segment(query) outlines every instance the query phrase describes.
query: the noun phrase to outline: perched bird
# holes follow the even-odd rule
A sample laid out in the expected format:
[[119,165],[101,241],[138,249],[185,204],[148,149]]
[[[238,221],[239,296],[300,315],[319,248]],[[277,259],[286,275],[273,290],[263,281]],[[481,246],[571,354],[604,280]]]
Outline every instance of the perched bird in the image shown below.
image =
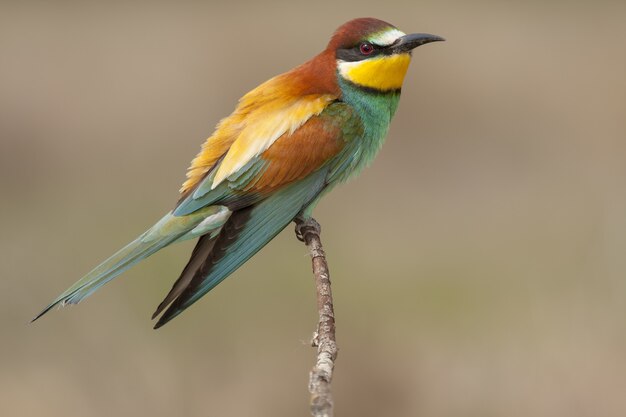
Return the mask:
[[441,37],[428,34],[405,34],[389,23],[372,18],[360,18],[347,22],[336,30],[325,50],[309,61],[260,85],[242,97],[233,113],[219,122],[213,135],[208,138],[192,162],[175,208],[144,233],[87,274],[57,298],[37,316],[35,320],[57,305],[76,304],[130,267],[172,243],[199,238],[190,259],[170,291],[154,313],[153,318],[163,313],[154,328],[160,327],[178,315],[212,289],[250,258],[296,218],[308,219],[320,198],[341,182],[358,173],[371,162],[381,147],[398,104],[402,85],[414,48],[430,42],[443,41]]

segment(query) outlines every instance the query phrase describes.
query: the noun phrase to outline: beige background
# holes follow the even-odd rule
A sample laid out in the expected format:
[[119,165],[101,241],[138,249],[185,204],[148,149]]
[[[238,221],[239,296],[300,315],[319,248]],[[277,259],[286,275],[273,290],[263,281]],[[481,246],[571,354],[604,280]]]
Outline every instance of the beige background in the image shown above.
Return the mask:
[[81,305],[53,313],[31,326],[27,321],[50,300],[104,258],[148,227],[173,205],[188,163],[218,120],[230,112],[239,96],[266,79],[302,62],[323,48],[334,28],[351,18],[369,14],[390,21],[404,30],[442,35],[449,41],[416,49],[400,106],[386,144],[376,162],[358,180],[336,190],[318,207],[334,280],[340,351],[334,386],[337,416],[443,416],[490,417],[625,416],[626,406],[626,4],[622,1],[449,1],[360,1],[184,3],[22,2],[0,3],[0,335],[0,415],[14,416],[307,416],[307,376],[314,354],[307,344],[316,319],[309,259],[290,228],[252,260],[189,311],[159,331],[152,331],[149,317],[185,263],[192,244],[171,247],[132,270]]

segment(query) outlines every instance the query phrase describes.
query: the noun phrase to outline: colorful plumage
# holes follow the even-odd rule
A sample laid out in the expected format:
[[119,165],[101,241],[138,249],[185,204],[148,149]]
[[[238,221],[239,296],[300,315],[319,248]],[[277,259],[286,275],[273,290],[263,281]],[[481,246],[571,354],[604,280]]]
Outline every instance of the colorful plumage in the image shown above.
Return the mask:
[[163,313],[154,328],[159,327],[171,320],[213,288],[245,262],[297,217],[308,218],[320,197],[336,185],[354,175],[371,162],[382,145],[399,100],[401,87],[409,64],[412,49],[423,44],[444,39],[430,34],[405,34],[386,22],[371,18],[351,20],[337,30],[324,51],[299,67],[269,80],[243,96],[234,112],[220,122],[191,164],[177,206],[146,232],[98,266],[58,297],[35,318],[39,318],[56,305],[76,304],[130,267],[171,243],[199,238],[187,265],[152,317]]

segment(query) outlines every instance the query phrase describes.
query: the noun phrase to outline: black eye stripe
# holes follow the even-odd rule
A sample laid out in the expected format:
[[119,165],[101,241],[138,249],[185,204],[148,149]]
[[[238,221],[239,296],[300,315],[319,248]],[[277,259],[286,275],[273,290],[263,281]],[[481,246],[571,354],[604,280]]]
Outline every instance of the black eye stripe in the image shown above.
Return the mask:
[[387,47],[369,43],[374,49],[372,53],[365,55],[361,52],[360,48],[362,43],[358,44],[348,48],[340,48],[336,50],[336,58],[347,62],[351,62],[358,61],[371,58],[380,55],[389,55],[393,53],[390,47]]

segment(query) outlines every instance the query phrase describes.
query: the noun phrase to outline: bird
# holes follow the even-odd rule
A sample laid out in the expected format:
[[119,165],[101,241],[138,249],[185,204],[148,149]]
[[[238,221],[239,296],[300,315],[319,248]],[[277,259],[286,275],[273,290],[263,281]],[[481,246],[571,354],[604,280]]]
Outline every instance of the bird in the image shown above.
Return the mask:
[[142,260],[171,244],[192,239],[198,239],[188,263],[151,318],[158,318],[154,328],[158,328],[176,317],[210,291],[255,254],[293,221],[311,219],[313,210],[320,199],[337,185],[350,179],[371,163],[385,140],[391,120],[398,106],[402,85],[415,47],[433,42],[444,41],[442,37],[425,33],[406,34],[391,24],[375,18],[357,18],[342,25],[335,31],[325,49],[310,60],[259,85],[241,98],[232,114],[221,120],[190,164],[175,207],[145,232],[92,270],[59,296],[35,317],[33,322],[55,307],[79,303],[107,283]]

